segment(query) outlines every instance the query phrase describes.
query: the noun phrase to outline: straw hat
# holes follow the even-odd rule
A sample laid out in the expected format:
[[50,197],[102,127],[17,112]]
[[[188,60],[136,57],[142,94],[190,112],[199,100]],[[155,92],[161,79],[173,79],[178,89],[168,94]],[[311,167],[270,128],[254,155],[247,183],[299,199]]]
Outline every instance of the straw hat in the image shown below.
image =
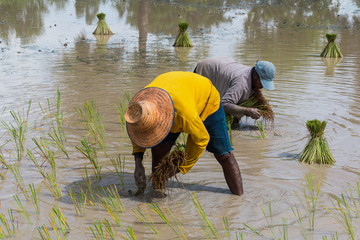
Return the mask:
[[175,112],[173,103],[171,97],[165,90],[154,87],[150,87],[141,90],[131,100],[124,116],[126,121],[126,126],[128,134],[133,143],[142,148],[150,148],[155,146],[161,142],[168,134],[173,124],[174,116]]

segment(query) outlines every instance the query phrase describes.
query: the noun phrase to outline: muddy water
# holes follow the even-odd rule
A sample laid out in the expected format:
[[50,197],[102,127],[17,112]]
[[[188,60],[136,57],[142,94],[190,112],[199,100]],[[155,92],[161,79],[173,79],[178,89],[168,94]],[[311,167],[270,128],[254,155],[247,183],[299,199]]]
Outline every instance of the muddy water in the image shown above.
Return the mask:
[[[21,193],[11,172],[3,168],[0,172],[4,177],[0,184],[2,210],[7,217],[7,209],[15,209],[13,195],[17,194],[29,211],[31,223],[18,212],[14,213],[18,226],[17,239],[32,239],[40,237],[37,228],[46,224],[50,230],[50,236],[55,237],[48,218],[53,206],[60,206],[71,228],[66,238],[73,239],[94,238],[90,230],[95,220],[112,219],[101,205],[88,206],[85,217],[77,217],[69,195],[70,188],[79,191],[79,187],[83,188],[84,164],[88,167],[94,190],[98,193],[94,174],[90,164],[76,148],[84,138],[92,139],[81,124],[76,108],[83,109],[86,101],[96,101],[106,132],[106,142],[111,156],[120,155],[125,161],[124,190],[109,160],[98,150],[99,160],[102,167],[99,186],[108,187],[116,183],[127,212],[121,214],[123,225],[115,230],[126,237],[126,226],[132,227],[138,239],[168,239],[176,236],[166,224],[152,214],[160,235],[153,235],[132,213],[138,204],[157,203],[162,207],[168,207],[178,217],[188,238],[203,238],[199,216],[191,200],[195,192],[208,218],[212,221],[222,237],[226,236],[222,226],[222,217],[227,215],[232,238],[241,231],[245,239],[269,239],[273,238],[261,208],[262,205],[269,220],[269,202],[271,206],[275,234],[280,238],[279,230],[283,231],[282,222],[286,220],[289,239],[304,239],[301,228],[291,209],[298,207],[303,217],[305,235],[310,239],[318,239],[338,232],[340,240],[348,238],[342,226],[326,209],[335,203],[334,198],[350,192],[348,183],[354,190],[359,179],[360,92],[360,6],[354,1],[346,0],[337,2],[325,1],[275,1],[271,4],[266,3],[227,1],[194,1],[109,1],[63,0],[13,1],[2,0],[0,4],[0,101],[3,112],[1,120],[6,123],[15,122],[9,111],[22,112],[27,110],[28,100],[32,101],[28,124],[29,128],[25,147],[36,154],[33,137],[40,138],[48,133],[49,125],[39,105],[46,106],[48,98],[55,107],[57,88],[61,94],[61,108],[64,115],[69,159],[54,147],[57,167],[57,180],[64,196],[58,201],[45,186],[42,178],[26,155],[18,164],[26,189],[31,182],[40,187],[41,197],[39,216]],[[152,198],[149,185],[144,197],[133,197],[128,190],[135,190],[131,149],[126,133],[122,130],[117,111],[127,94],[131,96],[161,73],[175,70],[192,71],[197,61],[210,56],[229,56],[251,67],[257,59],[272,61],[277,68],[274,91],[264,91],[275,112],[274,129],[266,129],[266,139],[259,140],[253,120],[245,119],[241,122],[241,130],[233,130],[235,154],[242,172],[245,194],[240,197],[231,195],[224,180],[220,167],[209,153],[205,152],[190,173],[180,177],[182,184],[170,180],[168,196],[163,199]],[[305,122],[316,118],[328,122],[325,134],[337,164],[333,166],[310,166],[299,163],[296,158],[304,147],[308,138]],[[320,186],[315,216],[315,230],[310,232],[307,212],[300,204],[304,200],[303,191],[307,189],[305,178],[310,172],[315,184]],[[345,57],[339,62],[321,59],[319,55],[326,44],[325,33],[338,33],[336,41]],[[188,33],[195,47],[175,50],[172,46],[177,33],[177,23],[182,20],[190,23]],[[6,131],[2,129],[1,143],[4,159],[11,164],[17,163],[15,147]],[[106,13],[106,22],[115,34],[107,38],[95,38],[92,34],[95,28],[99,11]],[[353,218],[355,233],[359,236],[359,218]],[[145,159],[146,171],[150,174],[150,152]],[[243,224],[248,225],[263,235],[257,235]]]

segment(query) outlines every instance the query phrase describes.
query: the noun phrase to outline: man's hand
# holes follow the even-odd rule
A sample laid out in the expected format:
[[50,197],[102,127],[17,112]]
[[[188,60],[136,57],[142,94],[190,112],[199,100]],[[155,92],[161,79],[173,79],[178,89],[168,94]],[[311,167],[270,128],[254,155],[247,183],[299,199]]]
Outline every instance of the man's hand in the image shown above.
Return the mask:
[[256,119],[260,118],[261,114],[259,109],[253,108],[246,108],[246,110],[245,115],[251,117],[252,119]]
[[137,193],[136,191],[135,195],[143,194],[146,188],[146,180],[145,171],[144,167],[142,163],[142,159],[138,158],[136,158],[135,161],[135,169],[134,174],[135,182],[138,188]]

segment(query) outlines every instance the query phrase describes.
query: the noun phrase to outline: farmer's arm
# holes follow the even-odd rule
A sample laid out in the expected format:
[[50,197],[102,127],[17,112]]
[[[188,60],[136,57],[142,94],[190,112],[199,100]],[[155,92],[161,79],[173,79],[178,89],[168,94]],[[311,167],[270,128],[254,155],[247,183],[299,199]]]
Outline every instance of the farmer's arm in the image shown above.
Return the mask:
[[210,137],[203,123],[200,118],[199,116],[196,120],[190,121],[184,121],[184,127],[183,125],[184,132],[188,133],[186,147],[185,151],[187,155],[186,164],[182,166],[179,167],[180,172],[184,174],[188,172],[190,170],[200,157],[207,145],[209,141]]
[[254,119],[258,119],[261,115],[259,109],[254,108],[250,108],[244,107],[237,105],[239,102],[247,100],[247,98],[243,96],[246,95],[250,95],[245,92],[249,90],[243,88],[246,88],[240,84],[233,84],[233,85],[229,87],[229,88],[224,95],[221,100],[223,108],[225,113],[232,115],[239,119],[244,116],[244,115],[249,116]]
[[143,156],[145,151],[146,150],[140,147],[139,147],[133,143],[132,142],[133,149],[133,153],[135,161],[135,167],[134,174],[135,182],[138,187],[138,192],[141,191],[143,192],[145,190],[146,186],[146,181],[145,170],[142,162],[143,160]]

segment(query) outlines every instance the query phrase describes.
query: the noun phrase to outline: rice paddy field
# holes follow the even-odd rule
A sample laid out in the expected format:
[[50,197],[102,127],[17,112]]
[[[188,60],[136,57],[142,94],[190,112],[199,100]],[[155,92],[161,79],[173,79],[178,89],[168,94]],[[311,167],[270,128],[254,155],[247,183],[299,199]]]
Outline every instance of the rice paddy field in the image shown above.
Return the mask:
[[[360,2],[355,0],[281,1],[157,0],[0,0],[0,239],[360,239]],[[227,56],[252,67],[258,59],[270,61],[276,66],[275,90],[262,92],[271,104],[275,116],[273,127],[264,126],[251,119],[241,119],[240,128],[231,130],[234,152],[242,173],[245,195],[237,196],[230,194],[220,166],[209,152],[205,152],[189,173],[169,180],[165,198],[154,198],[149,182],[144,196],[135,196],[134,165],[131,145],[124,127],[123,112],[130,98],[158,75],[170,71],[193,71],[198,60],[216,56]],[[328,122],[324,134],[335,161],[333,165],[305,164],[298,160],[309,138],[306,122],[314,119]],[[321,58],[320,55],[327,43],[326,33],[337,34],[336,42],[344,58]],[[173,45],[178,32],[178,22],[189,22],[187,33],[194,47],[176,49]],[[114,34],[109,36],[96,36],[92,34],[97,25],[97,13],[106,13],[105,21]],[[147,151],[144,161],[147,176],[151,175],[151,152]]]

